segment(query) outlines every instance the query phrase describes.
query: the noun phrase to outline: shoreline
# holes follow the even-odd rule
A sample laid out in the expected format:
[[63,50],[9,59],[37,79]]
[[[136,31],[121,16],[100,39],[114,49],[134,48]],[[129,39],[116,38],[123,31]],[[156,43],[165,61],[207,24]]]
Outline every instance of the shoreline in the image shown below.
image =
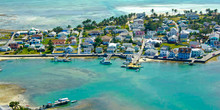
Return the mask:
[[27,99],[24,95],[24,94],[26,91],[26,89],[16,84],[8,83],[4,82],[0,82],[0,105],[10,105],[8,104],[12,101],[17,101],[21,104],[20,105],[24,106],[29,105],[29,103]]

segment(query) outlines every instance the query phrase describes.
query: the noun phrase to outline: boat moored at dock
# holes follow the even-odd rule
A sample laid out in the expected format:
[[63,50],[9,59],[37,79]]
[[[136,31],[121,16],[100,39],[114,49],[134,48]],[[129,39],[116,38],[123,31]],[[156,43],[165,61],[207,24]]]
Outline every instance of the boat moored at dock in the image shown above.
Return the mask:
[[111,65],[112,64],[110,60],[108,60],[105,58],[103,58],[100,62],[101,64],[106,65]]

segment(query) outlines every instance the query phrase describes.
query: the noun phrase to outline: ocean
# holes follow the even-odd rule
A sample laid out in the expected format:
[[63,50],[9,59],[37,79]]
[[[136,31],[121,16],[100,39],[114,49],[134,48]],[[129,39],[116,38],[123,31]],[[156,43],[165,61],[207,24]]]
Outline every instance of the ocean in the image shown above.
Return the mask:
[[198,11],[202,10],[203,11],[208,8],[215,9],[220,9],[220,1],[218,0],[207,1],[207,0],[165,0],[108,0],[110,1],[104,0],[1,0],[0,5],[0,29],[29,29],[33,27],[44,30],[45,29],[51,29],[58,26],[66,27],[68,25],[72,25],[73,27],[79,24],[84,20],[89,19],[95,20],[98,22],[106,18],[113,16],[118,16],[126,14],[133,12],[145,12],[150,15],[150,9],[155,9],[155,13],[160,13],[171,12],[172,9],[177,9],[180,13],[187,9],[194,9]]
[[112,65],[103,65],[99,64],[100,59],[73,59],[72,62],[62,63],[58,63],[52,62],[48,59],[19,59],[17,60],[8,60],[0,62],[1,67],[3,70],[0,74],[0,82],[7,82],[20,85],[22,87],[28,90],[23,94],[28,98],[31,105],[38,106],[45,104],[49,101],[53,102],[58,99],[63,97],[67,97],[72,100],[80,100],[75,104],[71,104],[59,109],[76,110],[219,110],[220,108],[220,79],[219,69],[220,65],[220,60],[209,62],[205,64],[195,64],[193,67],[186,64],[173,62],[155,62],[141,63],[144,67],[138,73],[133,70],[128,70],[120,67],[124,61],[120,59],[112,59]]

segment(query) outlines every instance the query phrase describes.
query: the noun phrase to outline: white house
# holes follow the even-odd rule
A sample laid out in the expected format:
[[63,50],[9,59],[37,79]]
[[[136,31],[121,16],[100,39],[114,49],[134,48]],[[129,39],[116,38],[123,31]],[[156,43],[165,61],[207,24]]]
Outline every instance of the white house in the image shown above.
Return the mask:
[[202,49],[198,48],[192,48],[191,53],[191,57],[196,57],[203,56],[204,55],[204,51]]
[[172,29],[171,27],[170,33],[169,31],[168,36],[171,36],[176,35],[177,37],[178,33],[178,30],[177,29],[173,27]]
[[68,37],[68,33],[66,32],[62,32],[58,33],[57,37],[58,39],[63,36]]
[[154,56],[158,55],[158,50],[153,49],[149,49],[145,51],[145,55],[148,56]]
[[178,42],[178,37],[176,35],[172,35],[172,36],[168,38],[168,40],[170,43],[174,43]]
[[206,52],[211,52],[212,50],[211,46],[210,46],[206,44],[201,44],[201,48]]
[[219,41],[219,34],[215,33],[214,33],[210,35],[209,34],[210,45],[213,46],[214,46],[214,43]]
[[135,49],[130,47],[128,47],[125,52],[124,54],[131,54],[135,53]]
[[91,50],[93,49],[89,48],[84,48],[83,51],[84,49],[84,54],[91,54]]
[[103,53],[103,48],[101,47],[97,47],[95,51],[97,52],[95,53]]
[[167,46],[163,46],[160,50],[160,55],[158,56],[163,57],[168,57],[169,53],[169,50]]
[[56,32],[52,31],[54,32],[50,32],[48,35],[48,37],[55,37],[56,36]]

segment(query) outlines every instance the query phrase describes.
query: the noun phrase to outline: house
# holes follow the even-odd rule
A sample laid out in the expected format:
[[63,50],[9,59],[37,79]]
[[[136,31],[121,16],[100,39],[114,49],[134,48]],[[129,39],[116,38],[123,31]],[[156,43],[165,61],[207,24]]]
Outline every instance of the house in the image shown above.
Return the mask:
[[128,47],[124,53],[125,54],[134,54],[135,53],[135,49],[130,47]]
[[87,43],[93,44],[95,41],[95,37],[89,37],[85,38],[84,42],[89,42]]
[[211,47],[212,46],[214,46],[214,42],[219,41],[219,36],[220,38],[219,34],[215,33],[211,33],[213,34],[209,35],[209,39]]
[[67,40],[68,38],[68,37],[64,35],[60,37],[57,39],[62,39]]
[[56,36],[56,32],[52,31],[54,32],[50,32],[48,35],[48,37],[55,37]]
[[187,18],[188,19],[192,20],[199,19],[199,15],[194,12],[188,12],[190,13],[186,13],[185,15]]
[[88,35],[93,36],[98,36],[102,34],[102,32],[97,30],[92,30],[94,31],[90,31],[88,34]]
[[77,40],[75,39],[70,39],[70,45],[76,45],[77,44]]
[[200,48],[201,47],[199,42],[195,41],[191,41],[189,44],[191,48]]
[[158,54],[158,50],[153,49],[149,49],[145,51],[145,55],[148,56],[157,56]]
[[95,51],[97,53],[103,53],[103,48],[101,47],[97,47]]
[[93,49],[90,48],[84,48],[83,50],[84,54],[91,54],[91,50]]
[[38,33],[35,31],[29,31],[28,34],[30,35],[34,35]]
[[114,48],[107,48],[107,53],[114,53],[116,49]]
[[145,38],[153,38],[156,34],[158,32],[154,31],[147,31],[147,34]]
[[133,38],[133,43],[134,43],[140,46],[142,45],[142,38],[140,37],[137,37]]
[[118,33],[125,33],[123,32],[128,33],[128,30],[126,29],[114,29],[113,32],[117,34]]
[[136,15],[137,19],[141,19],[145,18],[145,14],[146,16],[145,12],[141,13],[136,13]]
[[168,38],[168,42],[171,43],[177,43],[178,41],[178,37],[176,35],[172,35],[172,36]]
[[133,43],[124,43],[121,45],[126,47],[124,48],[133,47],[132,44]]
[[14,36],[17,37],[21,35],[28,35],[28,31],[19,31],[17,32],[16,32]]
[[37,34],[30,36],[30,39],[38,39],[42,41],[43,39],[43,35],[41,34]]
[[107,26],[106,25],[105,30],[112,30],[116,29],[117,26]]
[[188,20],[178,20],[177,24],[178,22],[178,24],[185,23],[183,24],[188,24]]
[[145,42],[148,43],[153,44],[153,45],[157,43],[161,44],[163,42],[161,40],[157,40],[149,39]]
[[178,36],[178,30],[175,28],[171,28],[170,33],[169,31],[168,36],[173,36],[174,35]]
[[200,48],[192,48],[191,51],[191,57],[200,57],[204,55],[204,51]]
[[176,25],[174,22],[173,23],[169,23],[168,26],[171,27],[175,27]]
[[143,31],[136,31],[135,33],[135,37],[144,37],[145,36],[145,32]]
[[204,52],[211,52],[212,50],[211,46],[210,46],[206,44],[201,44],[201,48],[202,48]]
[[165,29],[165,30],[169,30],[170,28],[168,25],[163,23],[161,27]]
[[160,34],[165,34],[166,32],[164,28],[160,27],[157,29],[157,33]]
[[158,22],[159,20],[159,18],[155,18],[151,20],[154,22]]
[[134,24],[130,24],[130,27],[133,31],[137,29],[142,30],[146,29],[145,28],[144,24],[132,23]]
[[58,38],[58,39],[62,37],[64,38],[67,38],[69,34],[66,32],[62,32],[58,33],[59,34],[55,37]]
[[176,58],[178,54],[178,48],[175,48],[171,50],[169,54],[168,58]]
[[220,31],[220,25],[216,25],[213,27],[216,31]]
[[111,39],[112,38],[108,36],[104,36],[100,39],[102,39],[102,43],[105,45],[108,45]]
[[65,53],[72,53],[75,49],[71,46],[69,46],[65,48]]
[[64,45],[66,42],[66,40],[62,39],[53,39],[52,41],[54,45]]
[[183,42],[187,42],[187,40],[189,36],[190,33],[188,31],[184,30],[182,30],[180,34],[180,41]]
[[22,47],[24,47],[16,42],[11,42],[10,44],[9,42],[9,47],[12,49],[17,49]]
[[206,27],[208,27],[210,24],[207,22],[205,22],[202,24]]
[[133,22],[135,24],[144,24],[144,20],[142,19],[134,19]]
[[179,24],[179,27],[182,29],[180,30],[184,30],[188,28],[188,25],[184,23],[180,23],[182,24]]
[[117,44],[115,43],[109,43],[108,46],[108,48],[112,48],[116,49],[117,48]]
[[134,48],[136,53],[137,52],[141,49],[140,48],[137,44]]
[[215,26],[217,23],[218,22],[212,21],[211,20],[211,24],[209,24]]
[[122,32],[124,33],[120,33],[119,36],[120,36],[124,39],[122,40],[129,41],[131,40],[129,39],[133,39],[133,35],[132,32]]
[[121,36],[119,35],[114,38],[119,41],[124,41],[122,40],[126,39]]
[[155,46],[153,44],[149,43],[145,43],[144,49],[146,50],[151,49],[155,49]]
[[30,45],[35,44],[40,44],[41,40],[37,39],[33,39],[29,40],[29,43]]
[[1,46],[0,49],[1,53],[2,52],[10,51],[12,49],[8,46]]
[[181,47],[180,49],[179,47],[178,54],[178,58],[181,59],[189,59],[191,56],[191,48],[185,47]]
[[213,47],[218,48],[220,48],[220,41],[215,41]]
[[158,56],[163,57],[168,57],[169,53],[169,47],[165,46],[163,46],[160,50],[160,55]]

